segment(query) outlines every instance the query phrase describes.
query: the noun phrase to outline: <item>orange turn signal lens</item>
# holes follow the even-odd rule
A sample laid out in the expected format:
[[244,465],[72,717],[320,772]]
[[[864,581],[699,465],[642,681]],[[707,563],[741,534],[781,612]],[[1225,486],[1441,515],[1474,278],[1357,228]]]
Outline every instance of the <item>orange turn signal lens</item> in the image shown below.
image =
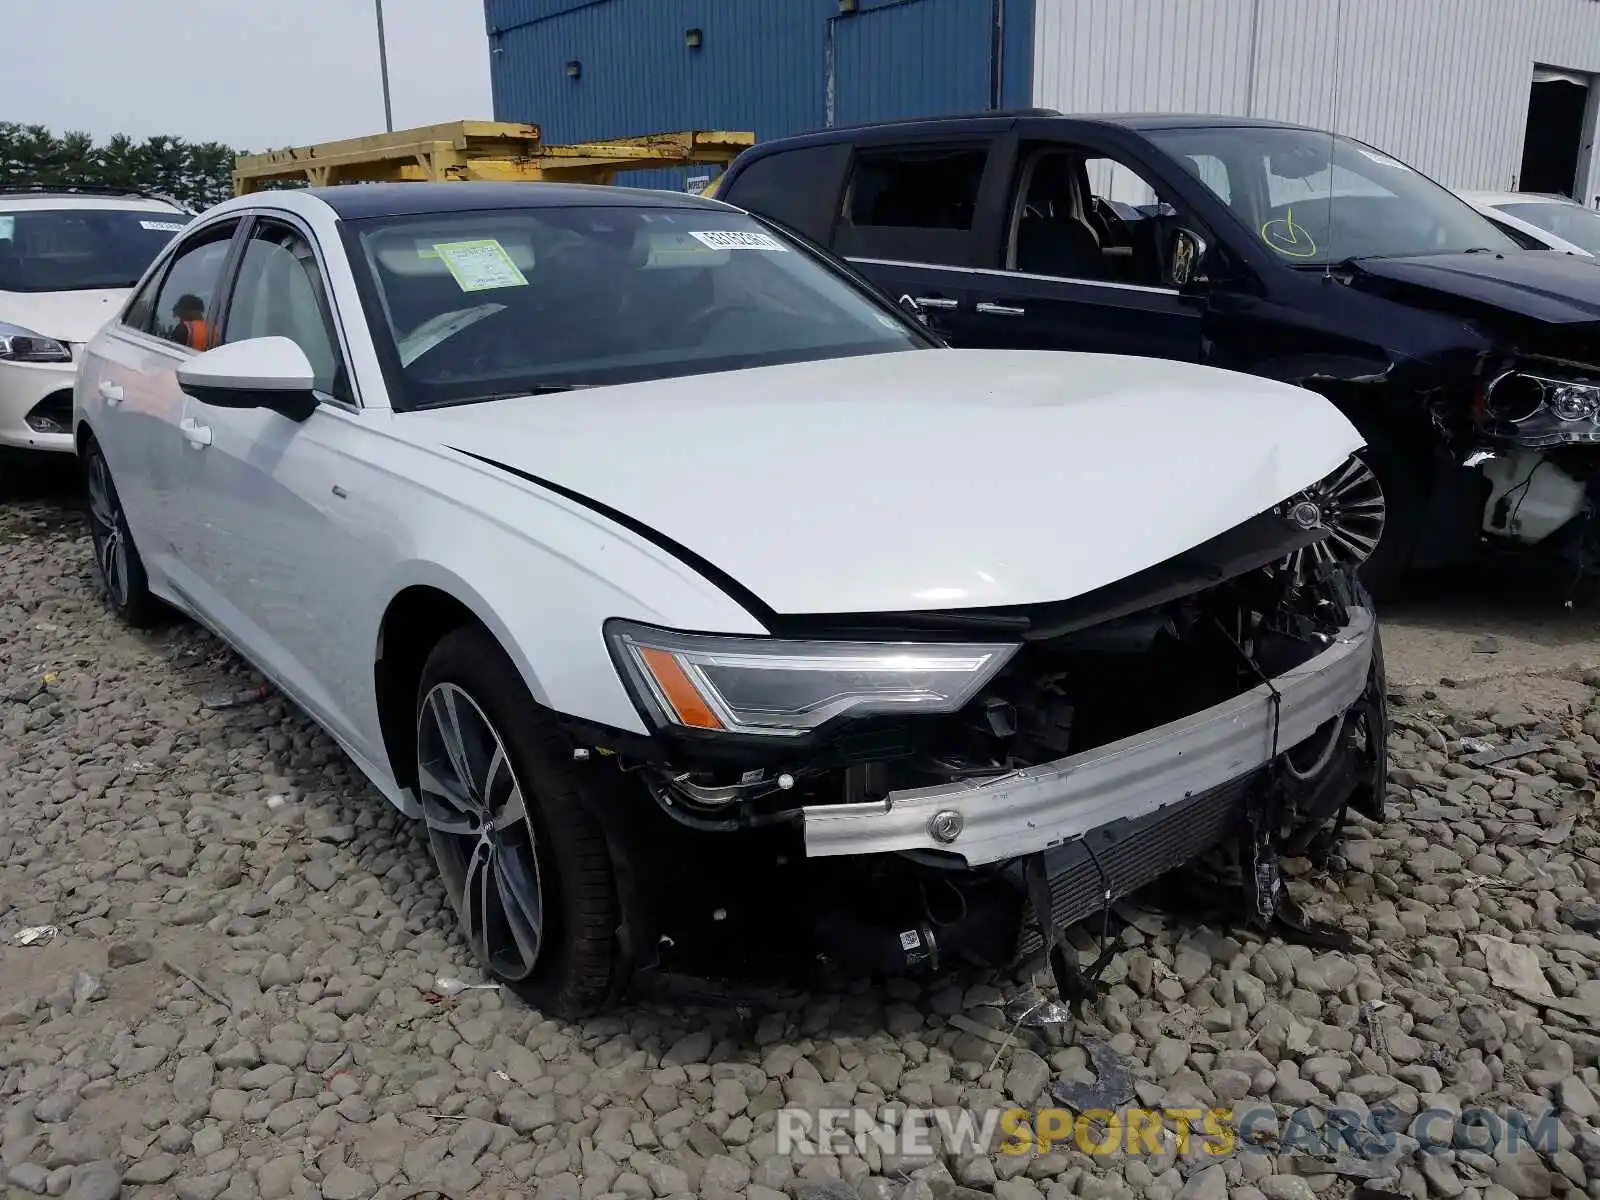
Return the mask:
[[639,646],[637,652],[657,684],[662,694],[672,706],[680,723],[688,727],[709,730],[724,730],[724,724],[706,703],[673,654],[661,649]]

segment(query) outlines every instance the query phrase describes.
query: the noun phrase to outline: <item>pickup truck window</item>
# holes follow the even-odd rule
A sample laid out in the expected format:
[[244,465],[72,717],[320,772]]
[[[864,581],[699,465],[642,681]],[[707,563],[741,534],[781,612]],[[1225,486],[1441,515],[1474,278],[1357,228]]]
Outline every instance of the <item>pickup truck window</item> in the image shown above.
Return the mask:
[[975,242],[973,231],[980,188],[988,160],[988,147],[980,144],[862,149],[857,153],[843,200],[835,249],[844,255],[960,266],[972,264]]

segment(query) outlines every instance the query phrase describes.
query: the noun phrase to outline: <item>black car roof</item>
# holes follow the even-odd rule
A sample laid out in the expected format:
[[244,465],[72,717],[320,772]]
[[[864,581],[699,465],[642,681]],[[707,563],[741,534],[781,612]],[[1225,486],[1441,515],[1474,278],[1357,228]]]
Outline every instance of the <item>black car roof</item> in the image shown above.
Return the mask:
[[329,186],[305,190],[325,203],[342,219],[421,215],[512,208],[578,207],[681,208],[727,210],[724,204],[688,193],[666,192],[616,186],[539,182],[461,182],[408,182]]
[[818,144],[851,140],[852,135],[878,131],[919,132],[959,131],[963,127],[992,128],[1021,121],[1049,124],[1055,121],[1121,127],[1138,133],[1165,129],[1241,127],[1293,129],[1317,132],[1310,127],[1270,119],[1219,114],[1169,113],[1063,113],[1054,109],[1032,108],[902,118],[828,127],[760,143],[747,153],[756,158],[768,147],[801,143]]

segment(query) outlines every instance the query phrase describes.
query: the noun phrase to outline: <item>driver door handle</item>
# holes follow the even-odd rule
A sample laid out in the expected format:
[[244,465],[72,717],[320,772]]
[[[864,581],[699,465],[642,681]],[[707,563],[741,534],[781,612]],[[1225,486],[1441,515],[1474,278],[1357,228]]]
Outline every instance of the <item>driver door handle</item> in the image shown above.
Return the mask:
[[959,307],[959,300],[939,297],[914,297],[913,302],[919,306],[933,309],[946,310],[953,310]]
[[980,302],[975,306],[978,313],[990,315],[1020,316],[1025,314],[1025,308],[1004,305],[990,302]]
[[200,449],[212,444],[213,434],[211,427],[201,424],[192,418],[186,417],[181,420],[179,428],[181,432],[190,445]]
[[97,386],[98,395],[109,405],[113,406],[121,402],[124,397],[124,391],[121,385],[107,379],[102,379]]

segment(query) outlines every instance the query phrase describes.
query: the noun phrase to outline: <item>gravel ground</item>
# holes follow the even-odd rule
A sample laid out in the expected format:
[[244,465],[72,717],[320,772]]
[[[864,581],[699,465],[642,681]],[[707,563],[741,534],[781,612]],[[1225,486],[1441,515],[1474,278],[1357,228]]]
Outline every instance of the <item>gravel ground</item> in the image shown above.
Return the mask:
[[[0,1170],[13,1196],[175,1196],[183,1200],[468,1196],[603,1200],[691,1195],[809,1200],[1123,1200],[1302,1200],[1350,1195],[1364,1170],[1404,1194],[1476,1200],[1600,1193],[1600,916],[1592,900],[1600,875],[1593,780],[1600,767],[1599,678],[1567,672],[1559,697],[1447,686],[1400,688],[1388,824],[1357,823],[1328,873],[1290,862],[1295,894],[1358,939],[1353,953],[1321,951],[1144,909],[1120,929],[1109,994],[1076,1030],[1014,1031],[995,1002],[1015,981],[972,977],[811,995],[783,1011],[636,1004],[576,1027],[549,1020],[491,989],[439,996],[439,977],[476,980],[420,842],[306,719],[275,696],[213,709],[257,682],[213,639],[182,623],[148,636],[125,631],[97,603],[82,524],[51,497],[0,507]],[[1088,1155],[1066,1142],[1043,1154],[802,1157],[777,1154],[777,1108],[845,1103],[890,1116],[905,1106],[1047,1104],[1050,1085],[1091,1081],[1082,1036],[1102,1038],[1143,1105],[1273,1110],[1262,1148],[1215,1158],[1165,1142],[1158,1153]],[[1377,1162],[1321,1161],[1294,1147],[1292,1111],[1377,1113],[1394,1128],[1419,1110],[1470,1111],[1432,1154],[1400,1135]],[[1544,1150],[1489,1145],[1471,1109],[1560,1115]],[[1482,768],[1469,756],[1523,737],[1546,747]],[[49,943],[17,944],[21,929],[56,926]],[[1509,985],[1500,969],[1529,958],[1533,973]]]

